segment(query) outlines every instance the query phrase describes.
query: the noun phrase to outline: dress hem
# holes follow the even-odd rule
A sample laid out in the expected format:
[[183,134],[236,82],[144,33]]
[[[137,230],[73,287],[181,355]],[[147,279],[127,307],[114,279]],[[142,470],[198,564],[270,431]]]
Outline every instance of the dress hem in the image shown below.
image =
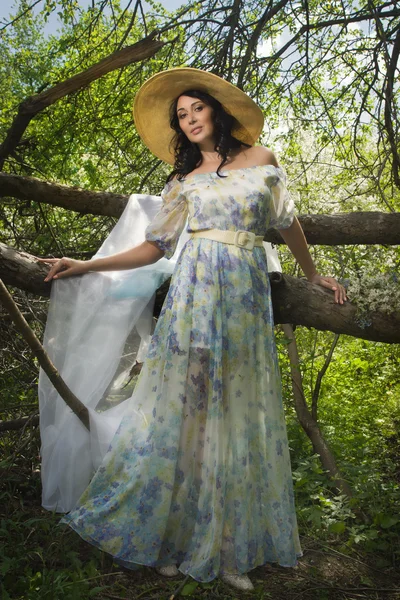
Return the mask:
[[[63,517],[59,524],[66,524],[82,538],[85,541],[112,557],[115,561],[125,568],[134,571],[136,567],[145,566],[152,568],[157,568],[177,563],[166,563],[162,560],[162,564],[148,564],[139,562],[127,561],[114,555],[103,549],[100,543],[88,534],[82,532],[77,524],[73,521],[68,519],[68,517]],[[294,568],[298,565],[297,560],[303,556],[303,552],[300,553],[296,553],[296,561],[293,565],[289,564],[283,564],[278,561],[268,561],[252,566],[248,571],[234,573],[240,575],[245,575],[251,571],[267,564],[273,564],[285,568]],[[231,572],[220,571],[215,577],[208,579],[198,579],[188,571],[182,570],[178,567],[177,567],[180,573],[185,576],[189,576],[200,583],[208,583],[225,573],[233,574]],[[134,566],[130,567],[123,563],[128,563],[128,562]]]

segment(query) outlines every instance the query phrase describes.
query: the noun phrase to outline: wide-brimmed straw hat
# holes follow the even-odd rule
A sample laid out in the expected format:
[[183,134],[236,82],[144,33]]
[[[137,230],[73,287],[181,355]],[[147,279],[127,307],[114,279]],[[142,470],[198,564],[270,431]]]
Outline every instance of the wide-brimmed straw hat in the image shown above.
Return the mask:
[[170,126],[170,108],[173,102],[186,91],[193,90],[204,91],[219,101],[227,113],[236,118],[231,134],[242,142],[252,145],[256,142],[263,128],[264,118],[261,110],[251,98],[238,88],[220,77],[208,72],[193,68],[184,67],[172,69],[155,74],[143,84],[137,93],[134,101],[133,112],[136,128],[145,145],[159,158],[165,162],[173,165],[175,161],[174,149],[172,143],[175,133]]

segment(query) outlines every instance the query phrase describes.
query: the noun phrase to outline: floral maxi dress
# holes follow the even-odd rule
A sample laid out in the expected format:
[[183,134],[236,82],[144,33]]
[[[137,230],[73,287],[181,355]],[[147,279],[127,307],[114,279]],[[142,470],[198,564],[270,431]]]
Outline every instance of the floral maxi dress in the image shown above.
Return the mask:
[[[210,581],[222,572],[243,573],[267,562],[276,562],[284,566],[293,566],[301,553],[294,506],[290,463],[277,360],[266,255],[262,246],[250,250],[207,239],[195,238],[188,241],[180,254],[166,299],[135,391],[103,462],[76,506],[64,519],[81,537],[114,556],[119,563],[132,568],[137,564],[153,566],[177,564],[181,572],[203,582]],[[233,231],[246,230],[262,236],[269,227],[286,228],[292,223],[293,203],[285,188],[283,172],[272,165],[223,171],[223,178],[213,172],[188,176],[184,181],[172,180],[164,188],[162,208],[146,232],[146,239],[157,243],[169,258],[188,219],[188,232],[214,228]]]

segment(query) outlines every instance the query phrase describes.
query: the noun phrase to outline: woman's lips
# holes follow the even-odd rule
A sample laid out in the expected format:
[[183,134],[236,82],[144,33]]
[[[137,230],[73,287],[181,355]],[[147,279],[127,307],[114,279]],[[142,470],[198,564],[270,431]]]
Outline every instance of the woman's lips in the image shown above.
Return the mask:
[[194,129],[191,132],[192,135],[195,135],[201,131],[202,127],[198,127]]

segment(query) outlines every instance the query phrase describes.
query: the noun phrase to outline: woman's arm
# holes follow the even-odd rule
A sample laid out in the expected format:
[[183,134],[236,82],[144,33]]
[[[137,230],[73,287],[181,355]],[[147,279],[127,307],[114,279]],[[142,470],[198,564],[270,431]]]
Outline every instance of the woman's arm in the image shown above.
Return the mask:
[[[332,290],[335,294],[335,302],[342,304],[347,300],[345,289],[333,277],[321,277],[318,273],[315,265],[310,254],[304,234],[304,233],[298,220],[295,216],[290,227],[283,229],[279,229],[280,234],[302,269],[305,275],[310,282]],[[267,148],[261,147],[252,147],[252,151],[260,165],[264,164],[268,165],[279,166],[277,159],[274,153]]]
[[305,236],[297,217],[294,217],[291,226],[285,229],[279,229],[280,234],[299,264],[308,280],[312,283],[320,285],[329,289],[335,292],[335,302],[342,304],[347,300],[345,288],[332,277],[323,277],[318,274],[316,267],[309,252]]
[[43,262],[52,265],[45,279],[45,281],[86,273],[90,271],[109,271],[133,269],[155,263],[164,256],[164,252],[155,243],[146,241],[139,245],[126,251],[115,254],[108,257],[85,261],[76,260],[65,257],[61,259],[51,258],[38,259],[39,262]]
[[305,236],[297,217],[294,217],[293,221],[290,227],[283,229],[278,229],[281,236],[291,251],[309,281],[311,281],[314,276],[318,274],[316,267],[309,252]]

